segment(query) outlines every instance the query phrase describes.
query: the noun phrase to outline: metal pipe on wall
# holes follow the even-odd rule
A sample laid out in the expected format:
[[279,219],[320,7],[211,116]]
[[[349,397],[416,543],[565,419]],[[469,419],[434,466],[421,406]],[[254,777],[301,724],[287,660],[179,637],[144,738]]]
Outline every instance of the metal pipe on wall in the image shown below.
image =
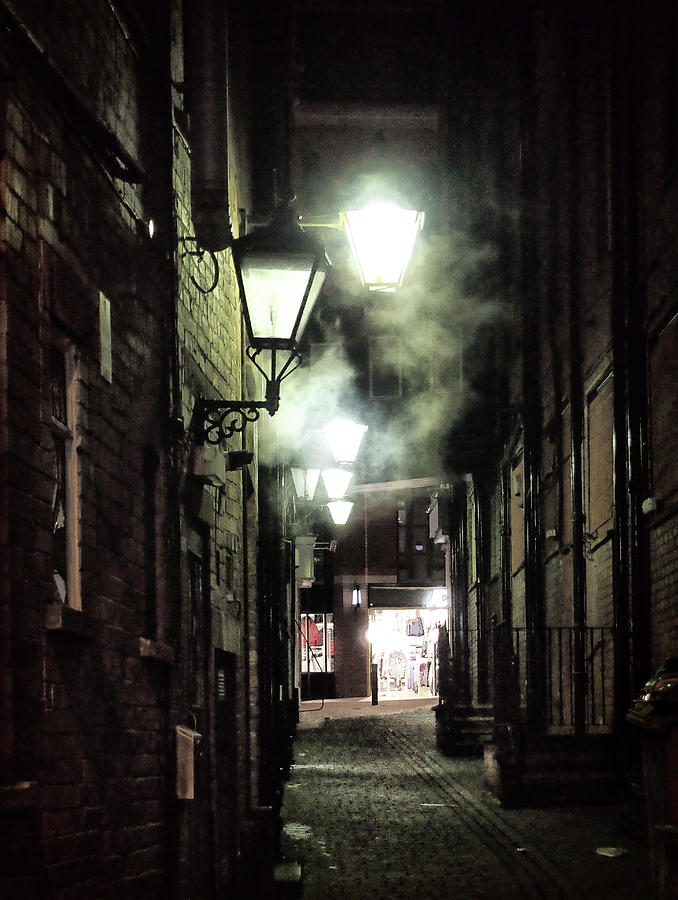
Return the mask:
[[578,22],[570,19],[568,36],[569,46],[568,59],[570,63],[568,106],[569,121],[567,150],[570,179],[568,206],[568,303],[570,430],[570,491],[572,526],[572,594],[574,637],[574,717],[575,733],[584,735],[586,728],[586,707],[587,685],[585,635],[586,617],[586,574],[584,530],[585,516],[583,506],[583,455],[584,405],[581,352],[581,331],[580,312],[581,296],[579,254],[579,219],[581,212],[580,175],[577,116],[579,108],[577,76],[578,43],[576,33]]
[[222,0],[193,0],[187,6],[186,29],[186,76],[188,108],[190,117],[192,218],[196,240],[201,248],[212,251],[224,250],[231,243],[232,235],[229,217],[228,116],[228,48],[227,3]]

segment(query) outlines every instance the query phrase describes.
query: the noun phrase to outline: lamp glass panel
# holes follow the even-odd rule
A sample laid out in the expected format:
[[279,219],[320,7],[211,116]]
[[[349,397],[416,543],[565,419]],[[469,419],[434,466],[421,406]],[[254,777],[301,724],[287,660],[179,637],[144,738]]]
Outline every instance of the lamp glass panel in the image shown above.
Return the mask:
[[[253,339],[275,339],[293,341],[296,337],[296,326],[315,259],[309,254],[298,254],[288,257],[272,255],[267,257],[257,254],[246,254],[240,259],[241,273]],[[323,281],[314,289],[316,298]]]
[[363,209],[345,212],[344,217],[347,234],[363,283],[371,290],[392,291],[400,285],[411,256],[417,234],[423,224],[423,213],[413,210],[404,210],[390,204],[373,204]]
[[327,504],[333,523],[337,525],[342,525],[346,524],[352,508],[354,504],[350,501],[334,500]]
[[326,278],[326,271],[322,269],[316,269],[312,277],[307,298],[296,333],[295,338],[298,341],[304,333],[315,304]]
[[306,469],[291,467],[291,473],[297,497],[301,499],[312,500],[314,496],[320,475],[320,469]]
[[321,475],[325,489],[329,498],[339,498],[343,497],[353,477],[353,473],[345,469],[334,468],[332,469],[324,470]]
[[332,420],[323,428],[331,451],[337,463],[351,463],[355,461],[363,438],[369,426],[354,422],[348,419]]

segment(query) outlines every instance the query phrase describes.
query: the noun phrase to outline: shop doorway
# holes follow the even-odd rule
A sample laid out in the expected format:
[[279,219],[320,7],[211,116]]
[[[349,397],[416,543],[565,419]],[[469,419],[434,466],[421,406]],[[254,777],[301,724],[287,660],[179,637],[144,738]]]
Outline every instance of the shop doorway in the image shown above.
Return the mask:
[[377,666],[378,689],[379,699],[402,699],[431,696],[436,697],[438,688],[437,649],[439,628],[445,621],[445,610],[420,608],[374,608],[369,610],[369,628],[368,635],[371,651],[371,663]]
[[333,615],[329,613],[302,613],[300,619],[300,640],[301,662],[300,666],[301,682],[301,700],[334,698],[334,680],[335,664]]

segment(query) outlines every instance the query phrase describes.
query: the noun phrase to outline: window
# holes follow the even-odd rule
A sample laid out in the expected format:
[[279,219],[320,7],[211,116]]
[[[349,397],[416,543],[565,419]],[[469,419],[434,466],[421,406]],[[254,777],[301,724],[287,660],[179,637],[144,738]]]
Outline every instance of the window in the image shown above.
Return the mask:
[[678,376],[678,312],[664,326],[651,342],[649,353],[650,387],[650,431],[652,454],[652,485],[653,495],[664,503],[674,503],[678,497],[678,468],[675,464],[675,449],[678,444],[678,399],[675,388]]
[[511,495],[510,502],[511,530],[511,570],[514,574],[523,564],[525,559],[524,488],[524,469],[522,453],[513,463],[510,478],[510,491]]
[[561,531],[561,543],[565,546],[571,545],[573,540],[572,495],[571,415],[569,404],[561,413],[561,445],[560,454],[561,458],[560,475],[560,492],[559,523]]
[[158,485],[159,461],[157,453],[150,447],[146,447],[144,451],[143,464],[144,486],[144,548],[146,598],[145,635],[153,640],[158,638],[158,521],[157,495]]
[[611,111],[609,91],[609,84],[606,83],[605,90],[597,95],[595,100],[597,131],[595,138],[594,159],[596,190],[596,251],[599,262],[607,258],[611,249],[612,234],[611,230],[612,198],[611,173]]
[[478,578],[477,567],[477,553],[476,514],[475,492],[471,483],[467,487],[467,549],[468,555],[467,586],[470,588],[474,586]]
[[613,527],[614,498],[613,493],[613,377],[609,374],[589,395],[587,399],[586,421],[587,431],[587,470],[586,474],[587,518],[587,531],[595,538],[605,537],[606,531]]
[[53,456],[52,533],[52,564],[54,585],[57,601],[81,610],[79,520],[79,478],[77,453],[78,443],[76,416],[77,412],[77,362],[72,346],[64,344],[50,348],[50,382],[51,424]]
[[205,635],[206,574],[202,556],[202,545],[196,542],[200,539],[195,534],[188,534],[188,541],[196,540],[195,548],[190,550],[188,556],[188,570],[190,613],[189,631],[190,645],[190,657],[189,661],[192,684],[193,704],[199,708],[204,706],[205,700],[205,674],[204,667]]
[[398,338],[390,336],[370,337],[369,344],[369,393],[371,398],[399,398],[402,393],[402,376],[400,358],[400,342]]
[[316,614],[302,614],[300,623],[301,633],[301,674],[310,674],[334,672],[334,627],[332,614],[320,613]]

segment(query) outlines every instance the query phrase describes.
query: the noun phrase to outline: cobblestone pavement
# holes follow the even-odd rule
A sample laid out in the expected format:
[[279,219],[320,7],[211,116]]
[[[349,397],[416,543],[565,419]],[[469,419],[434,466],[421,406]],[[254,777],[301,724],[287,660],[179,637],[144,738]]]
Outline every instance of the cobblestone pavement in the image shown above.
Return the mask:
[[[285,790],[283,809],[283,852],[286,859],[301,863],[303,900],[363,900],[475,898],[510,900],[514,898],[558,898],[614,900],[652,897],[647,847],[619,829],[620,806],[600,806],[548,809],[503,809],[482,788],[482,760],[450,759],[439,754],[435,745],[434,716],[430,704],[399,713],[392,707],[376,715],[302,718],[295,743],[295,763]],[[599,856],[597,848],[622,848],[618,857]]]

